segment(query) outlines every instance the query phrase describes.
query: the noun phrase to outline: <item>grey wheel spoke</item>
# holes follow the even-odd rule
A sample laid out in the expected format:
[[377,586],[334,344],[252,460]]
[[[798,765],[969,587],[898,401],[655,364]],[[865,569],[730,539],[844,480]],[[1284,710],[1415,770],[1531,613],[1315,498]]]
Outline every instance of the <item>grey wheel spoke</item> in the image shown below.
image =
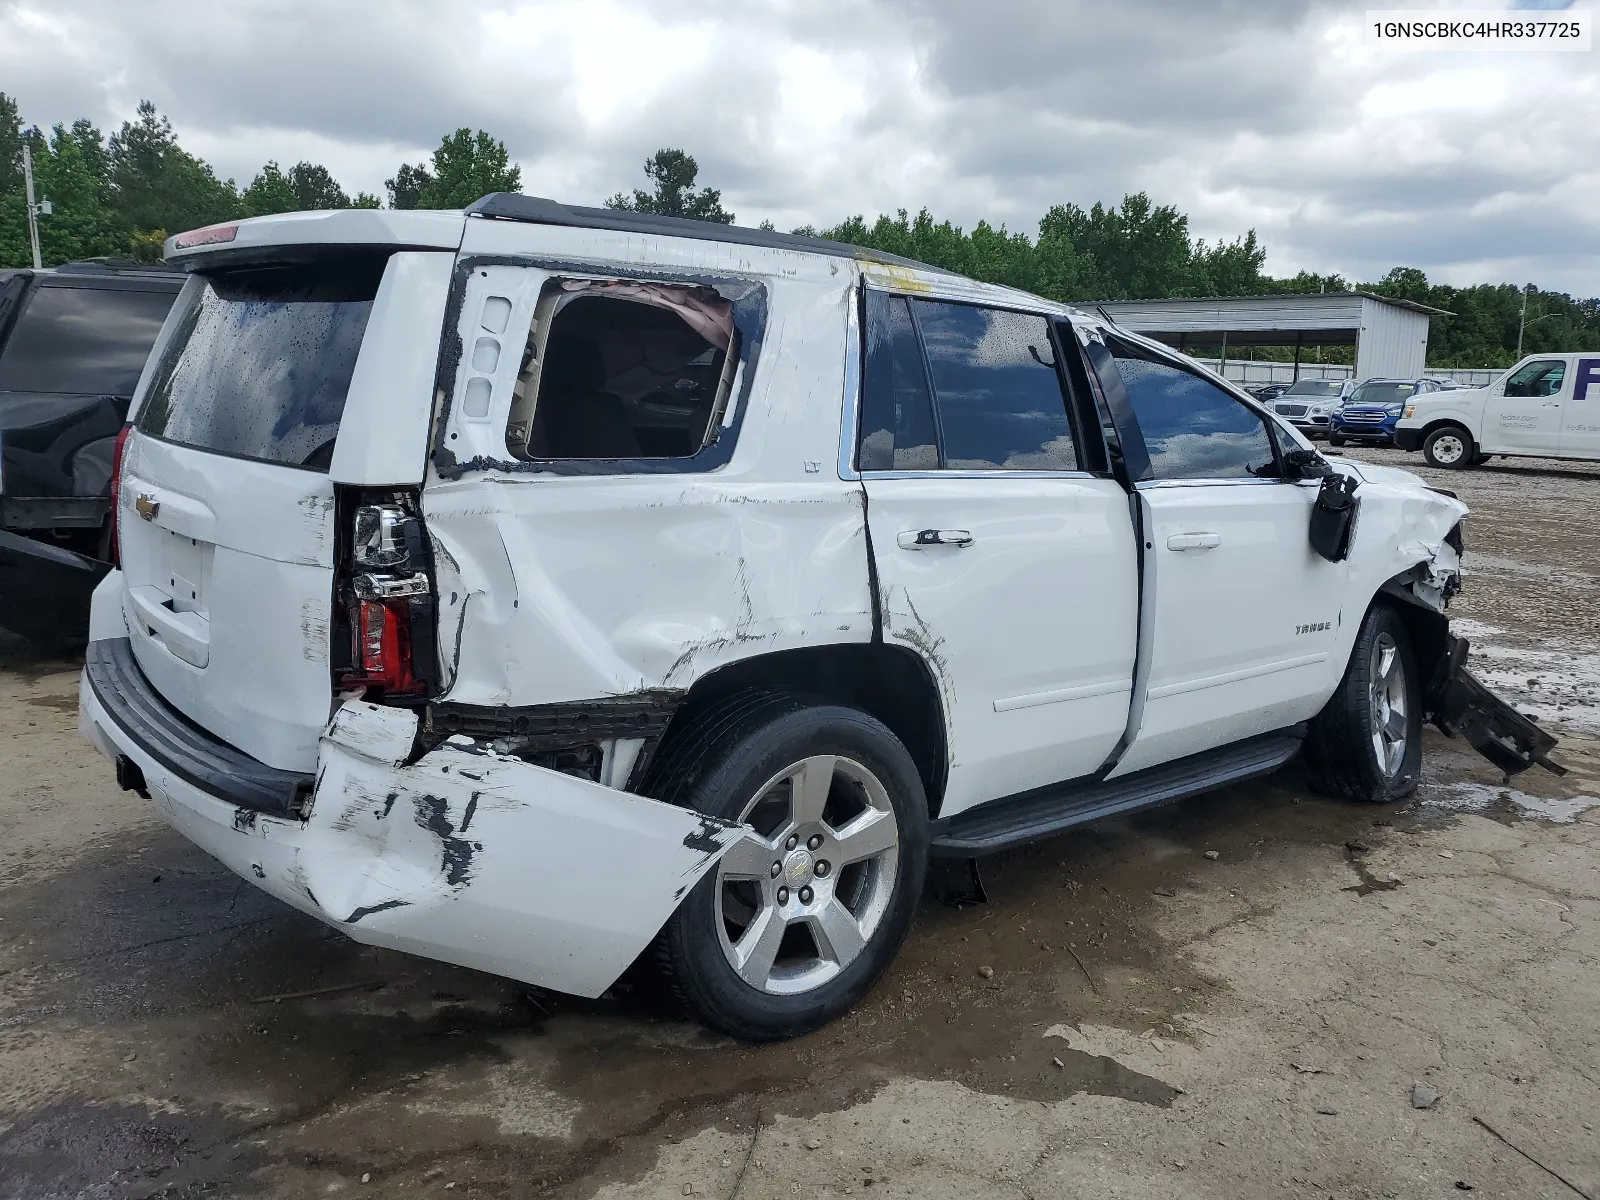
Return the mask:
[[818,942],[818,948],[824,956],[843,967],[853,960],[864,948],[865,942],[860,925],[854,915],[836,898],[831,898],[811,920]]
[[819,755],[804,760],[791,775],[791,820],[798,825],[814,824],[820,822],[832,787],[836,758],[831,755]]
[[1397,709],[1391,708],[1383,730],[1385,737],[1390,741],[1396,743],[1402,742],[1407,732],[1407,723],[1405,714]]
[[755,834],[748,833],[727,850],[720,862],[722,877],[730,879],[752,879],[765,881],[771,877],[771,864],[782,857],[777,850]]
[[873,808],[868,808],[835,832],[839,867],[871,858],[895,847],[898,842],[897,824],[892,811],[884,811]]
[[735,968],[745,981],[758,988],[764,988],[770,976],[785,932],[786,923],[776,908],[763,907],[738,941],[733,947]]

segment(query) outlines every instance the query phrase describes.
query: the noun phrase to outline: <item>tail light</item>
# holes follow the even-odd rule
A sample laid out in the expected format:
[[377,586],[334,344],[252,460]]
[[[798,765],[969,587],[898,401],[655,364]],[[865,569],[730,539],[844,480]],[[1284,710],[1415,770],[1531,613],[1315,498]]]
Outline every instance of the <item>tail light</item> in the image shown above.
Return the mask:
[[111,505],[110,509],[109,550],[109,559],[114,567],[120,568],[119,521],[120,499],[120,488],[124,456],[128,438],[132,428],[131,424],[126,424],[120,429],[115,442],[110,487]]
[[436,665],[432,663],[434,608],[422,521],[401,504],[366,504],[354,509],[348,561],[350,573],[345,593],[349,608],[352,670],[341,680],[345,686],[365,688],[396,699],[427,696]]

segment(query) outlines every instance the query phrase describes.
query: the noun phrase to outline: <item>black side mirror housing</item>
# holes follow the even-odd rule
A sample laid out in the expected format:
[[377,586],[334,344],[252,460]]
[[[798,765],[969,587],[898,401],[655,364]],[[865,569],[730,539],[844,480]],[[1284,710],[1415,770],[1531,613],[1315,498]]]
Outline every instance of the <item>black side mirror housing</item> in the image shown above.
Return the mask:
[[1286,477],[1290,479],[1306,479],[1326,477],[1332,473],[1332,467],[1316,450],[1297,447],[1289,450],[1284,454],[1284,465]]

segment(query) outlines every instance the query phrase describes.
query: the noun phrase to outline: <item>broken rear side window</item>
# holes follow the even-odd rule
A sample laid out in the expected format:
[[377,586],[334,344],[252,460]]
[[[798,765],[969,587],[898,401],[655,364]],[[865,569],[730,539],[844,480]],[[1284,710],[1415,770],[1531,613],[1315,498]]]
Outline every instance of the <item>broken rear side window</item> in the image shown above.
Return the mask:
[[730,303],[710,288],[620,281],[553,280],[540,299],[515,388],[507,430],[507,444],[515,456],[527,460],[688,459],[714,440],[726,410],[739,354]]

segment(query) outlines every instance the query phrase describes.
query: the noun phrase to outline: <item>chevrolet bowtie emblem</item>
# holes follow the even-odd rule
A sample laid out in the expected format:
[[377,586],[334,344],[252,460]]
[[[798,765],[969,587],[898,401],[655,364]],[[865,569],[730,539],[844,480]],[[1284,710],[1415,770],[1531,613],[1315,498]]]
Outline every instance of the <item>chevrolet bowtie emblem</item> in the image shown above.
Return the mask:
[[153,520],[160,510],[160,503],[148,495],[140,494],[136,500],[135,508],[139,516],[147,521]]

